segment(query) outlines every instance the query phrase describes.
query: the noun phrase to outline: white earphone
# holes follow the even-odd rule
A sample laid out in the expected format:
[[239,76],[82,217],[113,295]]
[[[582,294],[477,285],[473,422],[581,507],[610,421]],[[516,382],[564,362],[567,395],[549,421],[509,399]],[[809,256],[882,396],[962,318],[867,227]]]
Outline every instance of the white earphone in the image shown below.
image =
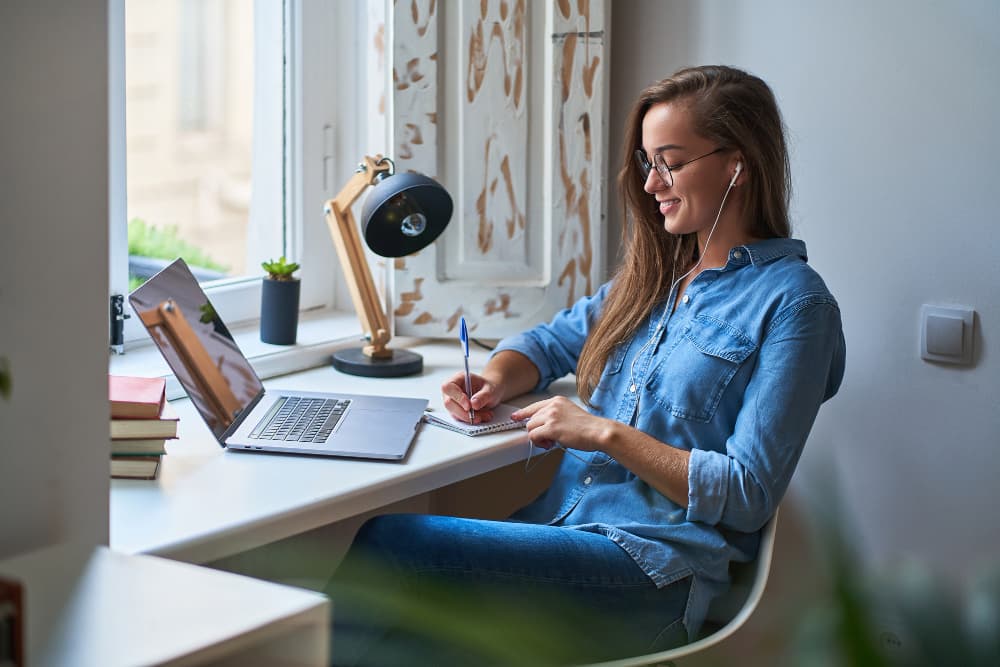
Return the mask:
[[737,161],[734,174],[730,183],[730,187],[733,187],[735,185],[736,181],[742,170],[742,163]]

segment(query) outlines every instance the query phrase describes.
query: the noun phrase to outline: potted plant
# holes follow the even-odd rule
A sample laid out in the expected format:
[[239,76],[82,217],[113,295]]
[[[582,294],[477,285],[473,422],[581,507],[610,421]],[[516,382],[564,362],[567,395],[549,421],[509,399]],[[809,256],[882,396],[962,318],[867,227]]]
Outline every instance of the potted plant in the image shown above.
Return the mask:
[[300,287],[300,279],[291,275],[301,267],[298,263],[288,261],[282,255],[277,262],[273,260],[262,262],[261,266],[268,274],[262,281],[262,295],[260,329],[261,340],[266,343],[284,345],[290,345],[296,342]]

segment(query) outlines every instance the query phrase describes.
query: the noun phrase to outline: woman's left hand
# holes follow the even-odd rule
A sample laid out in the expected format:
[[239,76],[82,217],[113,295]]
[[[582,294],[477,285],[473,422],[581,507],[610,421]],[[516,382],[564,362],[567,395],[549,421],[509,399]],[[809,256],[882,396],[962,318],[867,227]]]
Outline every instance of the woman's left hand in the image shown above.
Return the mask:
[[519,420],[527,419],[526,427],[532,444],[543,448],[549,448],[557,442],[569,448],[590,451],[601,449],[601,443],[606,439],[610,420],[592,415],[564,396],[558,396],[536,402],[513,413],[512,418]]

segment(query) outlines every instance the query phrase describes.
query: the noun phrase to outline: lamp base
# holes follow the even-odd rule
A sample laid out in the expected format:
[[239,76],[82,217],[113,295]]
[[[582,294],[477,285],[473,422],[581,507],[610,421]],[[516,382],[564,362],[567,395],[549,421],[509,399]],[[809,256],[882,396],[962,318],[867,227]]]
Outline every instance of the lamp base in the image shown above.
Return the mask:
[[330,358],[335,369],[348,374],[366,377],[400,377],[422,373],[423,368],[423,359],[421,355],[404,349],[393,349],[392,357],[384,359],[375,359],[365,355],[362,348],[352,348],[335,352]]

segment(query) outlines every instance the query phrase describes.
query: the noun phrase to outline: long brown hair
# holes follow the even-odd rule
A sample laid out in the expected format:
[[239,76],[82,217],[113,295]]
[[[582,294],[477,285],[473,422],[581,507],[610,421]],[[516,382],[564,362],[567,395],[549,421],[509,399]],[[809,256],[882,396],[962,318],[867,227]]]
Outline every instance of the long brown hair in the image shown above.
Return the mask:
[[634,158],[634,150],[642,148],[642,121],[650,107],[665,102],[681,102],[689,112],[696,134],[741,153],[746,180],[743,215],[749,223],[749,233],[756,238],[790,237],[788,211],[791,183],[783,121],[772,91],[760,78],[725,65],[685,68],[643,90],[629,115],[618,182],[624,216],[622,240],[626,255],[619,267],[597,323],[586,340],[577,365],[577,393],[588,405],[611,352],[634,334],[656,304],[668,297],[675,259],[679,273],[698,253],[696,233],[678,236],[665,232],[655,199],[643,190],[645,180]]

